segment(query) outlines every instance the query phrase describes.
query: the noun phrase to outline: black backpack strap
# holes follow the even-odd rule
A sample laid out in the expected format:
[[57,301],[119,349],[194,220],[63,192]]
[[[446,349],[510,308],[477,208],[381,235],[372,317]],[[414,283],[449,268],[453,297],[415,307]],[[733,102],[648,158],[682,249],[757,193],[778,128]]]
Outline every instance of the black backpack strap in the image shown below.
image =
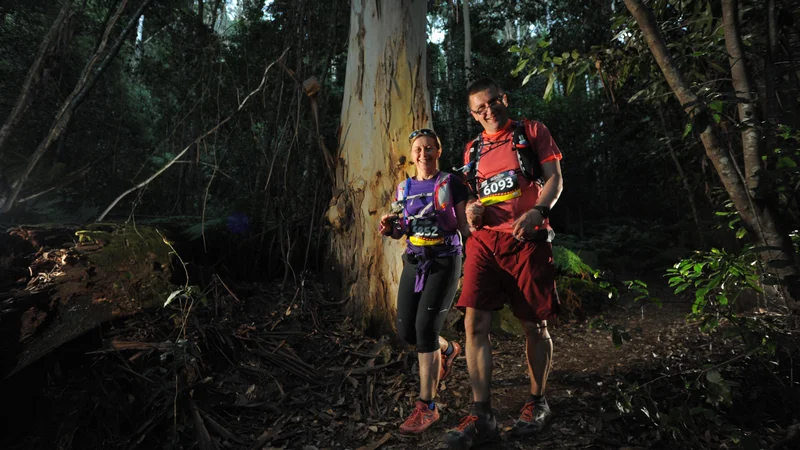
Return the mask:
[[471,188],[471,193],[477,195],[477,181],[478,165],[481,154],[482,142],[482,134],[473,140],[468,151],[468,163],[463,168],[463,172],[465,176],[465,182]]
[[536,152],[532,144],[525,131],[525,122],[516,120],[513,132],[513,147],[517,154],[518,160],[522,173],[531,180],[539,180],[543,179],[543,174],[540,161]]

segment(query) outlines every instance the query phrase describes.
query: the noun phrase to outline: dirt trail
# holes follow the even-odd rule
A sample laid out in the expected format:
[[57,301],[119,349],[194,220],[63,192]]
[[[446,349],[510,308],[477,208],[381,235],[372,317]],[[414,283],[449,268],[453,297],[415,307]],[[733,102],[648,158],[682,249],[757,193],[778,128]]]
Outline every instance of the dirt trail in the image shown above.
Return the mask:
[[[612,343],[610,333],[590,328],[587,322],[565,324],[553,329],[554,351],[553,369],[549,378],[546,394],[555,417],[539,437],[522,440],[508,439],[507,432],[514,423],[528,394],[528,378],[524,357],[524,338],[494,339],[494,362],[492,402],[496,414],[504,430],[502,441],[483,445],[480,449],[539,448],[601,448],[618,449],[626,444],[612,439],[603,439],[604,415],[601,409],[603,396],[613,396],[613,390],[621,375],[639,367],[657,365],[656,360],[667,357],[670,352],[683,348],[687,341],[687,334],[697,335],[693,328],[686,325],[685,318],[690,306],[682,302],[671,302],[658,309],[655,305],[618,307],[604,314],[607,321],[614,324],[624,324],[631,334],[631,340],[618,349]],[[456,367],[440,396],[439,403],[443,419],[420,437],[405,437],[395,433],[393,439],[381,448],[389,449],[412,448],[442,448],[440,441],[445,431],[457,425],[461,417],[467,414],[471,405],[471,395],[464,357],[460,357]]]
[[[25,379],[16,378],[36,395],[20,393],[13,409],[18,423],[17,431],[0,438],[1,448],[92,448],[115,449],[152,448],[194,448],[340,450],[440,449],[443,435],[471,410],[472,400],[464,356],[460,357],[438,400],[443,419],[421,436],[404,436],[397,432],[419,393],[415,354],[363,334],[342,311],[340,303],[327,301],[320,286],[310,283],[305,287],[233,284],[237,299],[221,286],[213,302],[186,315],[186,327],[173,323],[183,310],[173,307],[136,315],[113,324],[62,349],[61,353],[30,367]],[[662,282],[652,281],[650,291],[664,301],[664,306],[603,302],[601,310],[608,324],[624,326],[632,340],[615,349],[609,332],[590,328],[587,321],[572,321],[551,329],[556,354],[546,393],[555,418],[539,436],[523,440],[504,440],[479,447],[483,449],[620,449],[626,447],[676,448],[664,434],[670,428],[638,419],[642,412],[637,406],[620,419],[615,403],[619,390],[654,381],[645,401],[658,402],[655,415],[665,419],[676,404],[702,410],[703,397],[685,402],[684,380],[703,375],[699,368],[744,355],[741,346],[720,332],[705,336],[685,320],[691,304],[670,294]],[[703,448],[767,448],[732,445],[731,430],[773,440],[782,438],[791,421],[782,417],[797,417],[796,395],[776,387],[800,370],[790,354],[770,376],[755,357],[745,366],[720,371],[725,379],[738,382],[746,396],[738,395],[731,406],[707,411],[726,424],[699,436],[693,433],[703,425],[684,427],[689,438],[702,439]],[[493,406],[503,429],[508,432],[528,395],[528,379],[523,351],[524,338],[494,339]],[[693,419],[681,411],[677,427]],[[464,343],[463,333],[455,338]]]

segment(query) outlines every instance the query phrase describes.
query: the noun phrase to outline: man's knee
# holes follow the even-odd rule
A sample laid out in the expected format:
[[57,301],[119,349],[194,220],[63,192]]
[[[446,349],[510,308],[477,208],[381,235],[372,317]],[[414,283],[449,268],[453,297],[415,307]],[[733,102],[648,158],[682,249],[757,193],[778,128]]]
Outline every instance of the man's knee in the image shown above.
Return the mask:
[[479,310],[472,308],[467,308],[465,319],[465,329],[467,334],[472,336],[485,335],[489,334],[491,327],[492,311]]
[[522,325],[524,329],[527,339],[536,342],[551,339],[549,334],[546,320],[538,322],[522,321]]

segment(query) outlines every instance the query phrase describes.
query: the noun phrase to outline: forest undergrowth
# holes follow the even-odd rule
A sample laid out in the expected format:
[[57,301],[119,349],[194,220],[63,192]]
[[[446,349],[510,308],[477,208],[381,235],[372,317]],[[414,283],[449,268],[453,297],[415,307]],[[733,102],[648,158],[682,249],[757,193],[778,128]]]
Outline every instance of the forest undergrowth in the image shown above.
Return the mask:
[[[132,448],[227,448],[368,449],[437,448],[443,434],[470,410],[471,396],[464,357],[458,359],[453,374],[441,387],[439,403],[443,419],[421,436],[405,437],[396,431],[414,403],[418,386],[415,354],[386,339],[364,336],[344,313],[343,305],[332,300],[323,285],[307,273],[297,283],[239,284],[217,278],[208,287],[178,294],[167,307],[112,323],[66,346],[4,383],[9,431],[3,438],[3,448],[113,449]],[[711,332],[702,332],[697,321],[686,320],[693,303],[687,295],[675,295],[658,274],[652,274],[649,295],[658,296],[662,306],[624,294],[583,318],[564,321],[553,329],[555,356],[547,393],[556,417],[539,437],[522,441],[505,439],[482,448],[776,448],[796,436],[797,392],[791,388],[797,363],[797,335],[788,334],[771,359],[749,350],[729,332],[731,325],[724,323]],[[510,429],[528,393],[523,339],[502,333],[493,335],[494,357],[493,405],[504,430]],[[608,327],[598,326],[600,317],[624,338],[620,344]],[[458,323],[447,336],[465,342]]]

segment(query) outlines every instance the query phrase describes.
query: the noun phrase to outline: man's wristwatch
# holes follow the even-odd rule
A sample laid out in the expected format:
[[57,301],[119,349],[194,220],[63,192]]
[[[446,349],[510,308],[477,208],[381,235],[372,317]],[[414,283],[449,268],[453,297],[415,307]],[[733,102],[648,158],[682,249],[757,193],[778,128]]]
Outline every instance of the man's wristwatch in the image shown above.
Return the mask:
[[537,205],[532,208],[538,210],[541,214],[543,218],[547,219],[549,217],[550,209],[549,207],[541,205]]

